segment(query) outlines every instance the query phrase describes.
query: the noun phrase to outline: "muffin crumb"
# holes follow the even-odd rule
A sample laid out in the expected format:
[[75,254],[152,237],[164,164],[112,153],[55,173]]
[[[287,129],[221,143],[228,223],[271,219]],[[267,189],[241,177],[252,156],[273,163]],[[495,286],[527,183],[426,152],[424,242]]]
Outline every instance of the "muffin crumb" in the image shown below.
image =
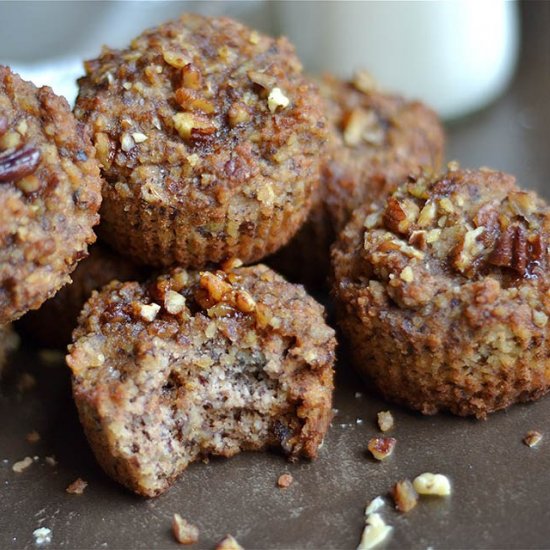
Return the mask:
[[542,439],[542,434],[538,431],[532,430],[527,432],[527,433],[523,439],[524,444],[528,446],[529,447],[534,447],[538,445]]
[[426,472],[416,477],[413,482],[414,488],[419,495],[450,496],[451,492],[451,484],[449,478],[444,475]]
[[238,542],[232,535],[228,535],[216,546],[216,550],[244,550],[242,546]]
[[23,459],[14,463],[12,466],[12,470],[17,473],[21,473],[31,466],[34,460],[30,457],[28,456]]
[[283,473],[285,474],[280,475],[277,481],[277,483],[278,487],[283,488],[287,488],[292,484],[294,480],[292,475],[288,473]]
[[396,439],[392,437],[374,437],[369,440],[368,449],[372,455],[376,460],[381,461],[386,459],[393,453],[396,443]]
[[393,529],[391,526],[387,525],[382,517],[377,513],[372,513],[367,517],[366,522],[367,524],[363,531],[360,543],[357,548],[357,550],[369,550],[374,548],[380,544],[389,536]]
[[184,545],[188,545],[196,543],[199,539],[199,529],[176,513],[173,517],[172,528],[173,535],[177,542]]
[[371,500],[365,509],[365,515],[367,516],[375,512],[376,512],[385,505],[385,501],[384,500],[381,496],[377,496],[377,497]]
[[66,492],[69,494],[82,495],[84,491],[88,485],[88,482],[80,478],[78,478],[70,484],[66,489]]
[[394,427],[394,417],[390,411],[380,411],[377,415],[377,419],[379,428],[382,432],[386,432],[390,430]]
[[36,545],[41,546],[50,544],[52,539],[52,530],[46,527],[41,527],[33,531],[33,536],[35,540]]
[[405,513],[413,509],[417,505],[418,499],[418,495],[413,485],[409,479],[405,479],[397,482],[392,490],[392,496],[394,500],[396,508],[398,511]]

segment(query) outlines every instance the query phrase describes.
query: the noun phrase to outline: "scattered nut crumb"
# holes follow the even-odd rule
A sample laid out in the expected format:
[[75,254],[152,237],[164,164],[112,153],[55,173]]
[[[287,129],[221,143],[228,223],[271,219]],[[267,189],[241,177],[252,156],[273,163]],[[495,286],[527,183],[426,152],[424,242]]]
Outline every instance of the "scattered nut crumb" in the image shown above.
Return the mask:
[[51,543],[52,537],[52,533],[51,529],[44,527],[33,530],[33,536],[37,545],[47,545]]
[[285,474],[280,475],[277,481],[277,483],[278,487],[282,488],[286,488],[290,486],[293,482],[293,477],[292,475],[288,473],[283,473]]
[[172,526],[173,535],[178,543],[186,545],[193,544],[199,540],[199,531],[197,527],[181,517],[177,512],[173,517]]
[[53,467],[57,465],[58,463],[55,457],[53,456],[46,456],[45,458],[45,462],[49,465]]
[[216,550],[244,550],[243,548],[232,535],[228,535],[216,546]]
[[368,444],[368,450],[370,451],[374,458],[380,461],[386,459],[392,454],[396,444],[396,439],[391,437],[375,437],[371,438]]
[[381,496],[377,496],[377,497],[370,501],[365,510],[365,515],[367,516],[375,512],[376,512],[385,505],[385,501],[384,500]]
[[29,467],[33,463],[33,459],[32,458],[27,456],[23,459],[14,463],[12,466],[12,470],[17,473],[21,473]]
[[451,492],[451,487],[450,480],[445,475],[426,472],[416,477],[413,482],[413,485],[418,494],[423,495],[450,496]]
[[377,415],[377,419],[379,428],[382,432],[386,432],[390,430],[394,427],[394,419],[392,413],[389,411],[380,411]]
[[285,95],[280,88],[276,87],[270,91],[268,98],[268,107],[270,112],[274,113],[279,107],[284,108],[288,106],[290,102],[289,98]]
[[543,437],[541,433],[537,431],[532,430],[527,432],[527,433],[523,439],[523,443],[528,446],[530,447],[534,447],[538,445],[542,438]]
[[418,495],[410,480],[406,479],[397,482],[392,490],[392,494],[397,510],[405,513],[416,507],[418,500]]
[[382,517],[377,513],[372,513],[367,517],[366,522],[367,524],[363,531],[361,541],[356,550],[369,550],[381,543],[389,536],[393,528],[385,523]]
[[39,433],[35,430],[32,431],[26,435],[26,438],[27,442],[33,444],[38,442],[41,438]]
[[82,495],[88,484],[89,483],[85,481],[80,478],[78,478],[73,482],[66,488],[66,492],[70,494]]

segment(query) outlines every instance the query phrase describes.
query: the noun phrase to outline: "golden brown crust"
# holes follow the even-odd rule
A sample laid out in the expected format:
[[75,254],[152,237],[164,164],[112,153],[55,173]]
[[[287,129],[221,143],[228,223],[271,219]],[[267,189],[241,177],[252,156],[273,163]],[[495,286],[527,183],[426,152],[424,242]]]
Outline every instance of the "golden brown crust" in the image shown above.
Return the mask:
[[359,72],[353,81],[345,82],[327,74],[320,82],[321,94],[326,103],[326,111],[329,130],[329,140],[322,166],[322,177],[320,186],[307,221],[290,243],[271,260],[270,264],[293,280],[303,282],[315,287],[325,287],[330,265],[330,246],[351,215],[353,210],[366,202],[380,199],[399,185],[412,173],[420,174],[423,169],[439,170],[443,160],[445,136],[442,126],[436,114],[422,103],[379,91],[366,73]]
[[92,296],[82,312],[67,361],[73,372],[73,392],[84,429],[99,462],[111,476],[139,494],[154,496],[166,490],[191,461],[210,454],[230,456],[242,450],[258,450],[273,446],[281,447],[291,458],[315,457],[330,422],[335,342],[334,333],[324,322],[324,309],[299,286],[291,285],[264,265],[223,272],[188,272],[179,268],[146,284],[114,283]]
[[85,63],[87,75],[79,81],[80,90],[75,109],[76,116],[90,125],[105,177],[101,235],[118,250],[146,264],[200,267],[238,256],[246,263],[257,261],[286,243],[305,219],[314,189],[318,186],[320,149],[327,135],[318,89],[302,76],[301,66],[290,43],[284,38],[273,40],[227,18],[210,18],[189,14],[143,33],[124,51],[105,49],[98,59]]
[[87,246],[96,239],[92,227],[99,221],[98,210],[101,202],[99,168],[90,139],[83,126],[75,120],[65,99],[57,96],[47,87],[37,89],[33,84],[23,81],[7,67],[0,67],[0,325],[17,318],[30,309],[36,309],[69,280],[69,275],[79,260],[87,255]]
[[84,304],[94,290],[97,290],[111,281],[143,280],[147,275],[147,270],[136,265],[128,259],[114,252],[100,242],[91,247],[89,256],[81,261],[71,276],[72,282],[61,289],[56,295],[45,302],[38,310],[29,312],[17,323],[18,328],[36,344],[46,348],[65,348],[71,341],[71,334],[77,323],[78,316]]
[[388,398],[429,414],[442,410],[480,417],[518,401],[534,400],[547,392],[550,381],[548,318],[550,311],[550,286],[547,271],[549,265],[550,208],[533,193],[519,190],[512,176],[491,170],[469,171],[450,166],[450,171],[437,178],[413,178],[390,196],[380,208],[370,204],[357,210],[331,252],[334,274],[333,292],[338,304],[339,323],[352,346],[357,368]]

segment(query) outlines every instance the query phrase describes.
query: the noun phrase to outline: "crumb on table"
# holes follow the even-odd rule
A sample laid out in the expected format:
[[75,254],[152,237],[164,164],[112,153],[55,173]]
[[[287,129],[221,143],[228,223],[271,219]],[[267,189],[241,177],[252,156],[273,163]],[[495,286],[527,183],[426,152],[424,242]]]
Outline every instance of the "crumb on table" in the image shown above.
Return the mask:
[[188,545],[193,544],[199,540],[199,529],[176,513],[173,517],[172,524],[172,530],[175,540],[181,544]]
[[278,487],[283,488],[287,488],[292,484],[294,480],[292,475],[288,473],[285,473],[280,475],[277,481],[277,483]]
[[243,550],[243,548],[232,535],[228,535],[216,546],[216,550]]
[[541,433],[537,431],[533,430],[532,430],[527,432],[527,433],[523,439],[523,443],[529,447],[534,447],[538,445],[543,437]]
[[82,495],[88,484],[88,482],[80,478],[78,478],[70,484],[66,489],[66,492],[70,494]]

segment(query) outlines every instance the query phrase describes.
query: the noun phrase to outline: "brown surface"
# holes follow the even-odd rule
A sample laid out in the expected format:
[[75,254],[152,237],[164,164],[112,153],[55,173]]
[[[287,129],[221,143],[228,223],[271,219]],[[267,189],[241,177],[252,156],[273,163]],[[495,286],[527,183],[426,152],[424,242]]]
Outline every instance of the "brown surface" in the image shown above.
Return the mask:
[[[32,531],[41,525],[53,528],[52,548],[182,548],[171,538],[171,518],[177,512],[200,528],[199,548],[211,548],[230,531],[245,548],[355,548],[360,539],[366,501],[390,490],[395,482],[429,470],[450,475],[454,492],[447,500],[421,498],[415,509],[404,515],[387,510],[382,514],[396,528],[387,547],[395,549],[518,548],[546,548],[550,539],[550,398],[494,414],[485,423],[446,415],[424,417],[392,407],[397,424],[390,434],[398,439],[394,455],[383,463],[376,463],[365,454],[369,437],[377,434],[376,413],[391,407],[376,396],[353,397],[363,387],[342,359],[335,405],[340,410],[316,462],[291,465],[275,454],[244,454],[231,459],[193,465],[170,492],[156,500],[146,501],[132,495],[108,479],[97,466],[83,436],[71,401],[68,374],[37,363],[36,354],[20,353],[18,363],[22,369],[41,369],[39,390],[18,398],[12,384],[2,390],[0,444],[0,548],[33,548]],[[530,3],[529,38],[533,47],[525,55],[517,79],[509,92],[489,109],[450,127],[450,158],[459,157],[465,166],[491,165],[515,174],[549,198],[550,158],[550,105],[547,98],[550,85],[550,3]],[[12,463],[34,453],[42,459],[18,476],[11,471]],[[66,495],[65,488],[79,476],[90,482],[83,496]],[[522,444],[522,438],[532,428],[546,435],[535,449]],[[282,470],[292,473],[295,482],[285,491],[275,487]],[[24,436],[36,428],[43,440],[31,446]],[[54,452],[60,464],[52,469],[42,458]]]
[[[275,39],[255,33],[243,25],[226,18],[208,18],[186,14],[179,19],[144,32],[123,51],[105,49],[99,58],[85,63],[87,75],[79,81],[80,91],[75,108],[76,116],[90,125],[105,177],[99,234],[120,252],[146,264],[202,267],[208,263],[217,263],[233,256],[249,264],[275,251],[289,240],[308,214],[312,194],[318,185],[320,151],[327,135],[318,89],[305,79],[292,45],[285,38]],[[278,90],[285,100],[274,101],[272,94]]]
[[8,68],[0,65],[0,325],[15,320],[29,310],[37,308],[67,282],[78,261],[87,256],[87,246],[96,240],[92,227],[99,222],[98,210],[101,203],[99,169],[88,131],[74,117],[65,98],[56,96],[49,87],[36,88],[32,83],[24,81]]
[[550,207],[535,193],[521,190],[511,175],[491,170],[462,170],[450,162],[448,171],[432,178],[412,177],[378,206],[369,204],[356,210],[332,249],[334,276],[332,289],[339,325],[349,343],[356,368],[387,398],[428,414],[446,410],[462,416],[474,415],[480,419],[515,402],[539,399],[550,388],[550,276],[547,272],[550,262]]

